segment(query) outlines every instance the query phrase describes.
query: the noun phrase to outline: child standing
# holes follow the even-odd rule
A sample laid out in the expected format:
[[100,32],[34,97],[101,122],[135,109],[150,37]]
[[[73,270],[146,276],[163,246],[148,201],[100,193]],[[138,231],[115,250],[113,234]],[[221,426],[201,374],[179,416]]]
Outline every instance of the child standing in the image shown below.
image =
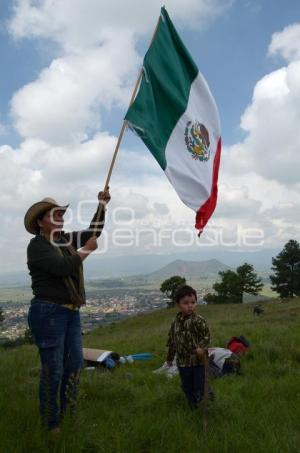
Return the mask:
[[168,365],[171,365],[176,354],[176,361],[179,371],[183,390],[187,398],[191,408],[196,408],[199,402],[203,398],[204,392],[205,368],[204,370],[204,357],[205,349],[209,346],[210,338],[210,334],[208,326],[204,318],[196,313],[197,295],[196,291],[191,287],[186,285],[179,288],[175,295],[175,300],[179,311],[171,325],[169,332],[167,346],[168,346],[167,361]]

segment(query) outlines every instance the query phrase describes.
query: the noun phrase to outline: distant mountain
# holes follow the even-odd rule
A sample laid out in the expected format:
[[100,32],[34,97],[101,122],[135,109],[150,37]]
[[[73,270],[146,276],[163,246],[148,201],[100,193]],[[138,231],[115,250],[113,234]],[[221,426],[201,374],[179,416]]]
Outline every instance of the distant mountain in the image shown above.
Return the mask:
[[[219,249],[210,250],[203,248],[200,254],[199,250],[195,252],[183,252],[167,255],[162,254],[152,255],[125,255],[121,256],[99,255],[92,256],[84,262],[85,274],[86,279],[128,278],[130,276],[145,275],[163,272],[167,269],[167,276],[171,265],[171,275],[178,273],[183,268],[188,273],[190,268],[198,275],[197,266],[199,265],[199,273],[207,266],[207,272],[216,266],[214,274],[212,270],[213,278],[221,270],[229,269],[228,266],[235,267],[245,262],[253,264],[256,271],[270,274],[271,258],[277,255],[279,250],[264,249],[259,251],[239,252],[233,252],[229,250]],[[0,273],[0,287],[25,286],[30,286],[30,280],[27,268],[23,271],[7,272]],[[199,256],[204,261],[199,261]],[[220,269],[217,265],[221,265]]]
[[204,261],[188,261],[179,259],[173,261],[167,265],[158,270],[147,275],[149,280],[160,280],[168,278],[175,275],[179,275],[191,279],[191,278],[216,277],[219,271],[224,271],[230,269],[230,267],[219,261],[215,259],[212,259]]
[[152,286],[159,287],[162,281],[170,277],[177,275],[185,277],[188,282],[197,280],[200,284],[202,280],[208,281],[215,280],[218,276],[218,272],[230,269],[230,267],[215,259],[212,259],[204,261],[190,261],[178,259],[171,262],[159,269],[153,272],[115,278],[93,279],[88,280],[90,287],[99,288],[120,288],[145,286],[147,287]]
[[184,252],[169,254],[130,255],[116,256],[105,255],[101,256],[97,255],[89,257],[84,264],[86,278],[117,278],[152,273],[175,260],[192,262],[209,261],[217,260],[233,268],[247,262],[253,265],[256,271],[270,271],[272,257],[277,255],[280,249],[276,250],[265,249],[257,251],[232,251],[225,249],[218,248],[208,249],[203,248],[194,252]]

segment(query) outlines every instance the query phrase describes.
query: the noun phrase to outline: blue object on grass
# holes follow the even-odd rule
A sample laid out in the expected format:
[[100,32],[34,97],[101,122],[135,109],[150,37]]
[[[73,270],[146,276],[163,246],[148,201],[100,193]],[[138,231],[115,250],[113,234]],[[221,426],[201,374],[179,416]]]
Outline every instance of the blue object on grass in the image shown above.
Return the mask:
[[136,354],[132,354],[131,356],[133,360],[148,360],[152,358],[152,354],[148,353],[140,353]]

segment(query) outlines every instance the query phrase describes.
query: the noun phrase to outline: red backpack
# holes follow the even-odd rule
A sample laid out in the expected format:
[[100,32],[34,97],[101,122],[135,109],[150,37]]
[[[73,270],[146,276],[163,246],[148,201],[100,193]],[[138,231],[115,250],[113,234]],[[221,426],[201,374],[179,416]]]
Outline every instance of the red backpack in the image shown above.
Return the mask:
[[245,354],[250,347],[250,344],[246,338],[242,336],[238,336],[240,337],[232,337],[229,341],[227,345],[227,348],[237,355],[241,355]]

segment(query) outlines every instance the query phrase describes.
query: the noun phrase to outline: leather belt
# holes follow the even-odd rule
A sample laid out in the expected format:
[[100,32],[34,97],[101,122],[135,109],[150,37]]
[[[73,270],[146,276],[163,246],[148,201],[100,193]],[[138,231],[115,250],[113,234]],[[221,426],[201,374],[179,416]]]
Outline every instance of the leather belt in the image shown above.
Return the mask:
[[79,309],[80,308],[72,304],[61,304],[63,305],[59,305],[61,306],[68,309],[75,311],[78,311]]

